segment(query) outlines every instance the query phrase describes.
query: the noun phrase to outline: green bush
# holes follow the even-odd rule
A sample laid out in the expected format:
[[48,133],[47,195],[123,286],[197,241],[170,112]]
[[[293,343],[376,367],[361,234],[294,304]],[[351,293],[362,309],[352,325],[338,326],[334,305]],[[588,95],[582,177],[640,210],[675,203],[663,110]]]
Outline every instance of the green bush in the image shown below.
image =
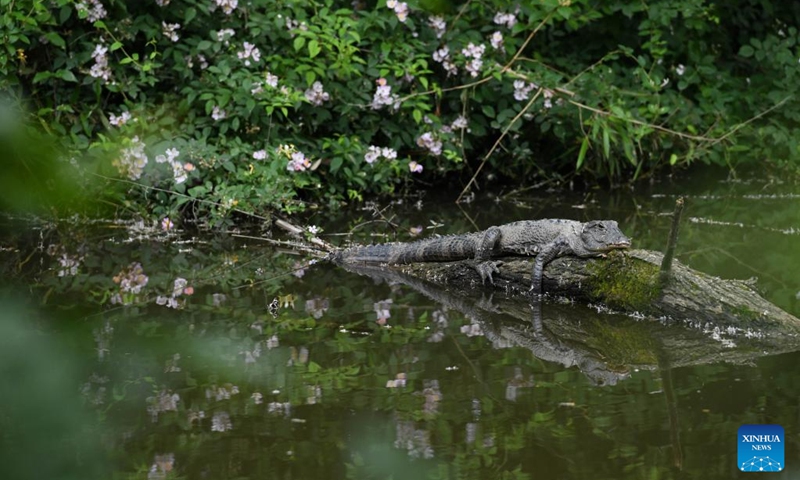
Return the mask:
[[508,176],[523,182],[534,178],[577,174],[622,181],[666,165],[686,165],[698,160],[734,167],[743,157],[789,163],[798,157],[797,99],[793,96],[798,74],[797,28],[800,7],[791,2],[741,0],[725,6],[700,0],[597,2],[561,0],[514,4],[497,0],[457,2],[422,0],[417,3],[356,1],[118,0],[50,0],[0,1],[5,49],[0,52],[1,84],[32,107],[35,122],[62,139],[86,168],[110,169],[125,181],[121,199],[144,213],[167,215],[187,203],[194,212],[224,215],[233,209],[255,212],[301,209],[305,200],[333,202],[393,192],[417,180],[436,182],[459,175],[465,185],[473,175]]

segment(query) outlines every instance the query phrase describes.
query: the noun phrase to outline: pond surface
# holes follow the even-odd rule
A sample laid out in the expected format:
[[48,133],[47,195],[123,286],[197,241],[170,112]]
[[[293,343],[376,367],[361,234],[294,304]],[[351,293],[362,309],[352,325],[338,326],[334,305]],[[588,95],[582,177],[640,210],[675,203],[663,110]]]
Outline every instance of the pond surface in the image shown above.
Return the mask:
[[[800,468],[800,354],[792,346],[774,352],[735,332],[604,313],[602,308],[547,301],[542,310],[547,332],[532,331],[524,306],[503,305],[503,314],[476,308],[494,300],[453,298],[453,293],[359,275],[262,242],[220,233],[197,238],[140,224],[22,224],[17,220],[5,220],[0,254],[4,283],[0,300],[0,461],[4,479],[119,478],[442,479],[446,478],[617,479],[737,479],[737,430],[741,424],[776,423],[786,429],[785,471],[770,478],[798,478]],[[764,297],[795,316],[800,315],[800,186],[762,177],[732,180],[714,173],[692,172],[692,179],[676,179],[614,192],[543,192],[478,198],[464,205],[431,198],[350,209],[337,218],[321,213],[308,220],[324,229],[321,238],[339,244],[350,238],[357,241],[409,240],[434,234],[467,232],[515,220],[545,218],[616,219],[638,248],[663,250],[676,196],[688,198],[677,258],[697,270],[725,278],[756,278]]]

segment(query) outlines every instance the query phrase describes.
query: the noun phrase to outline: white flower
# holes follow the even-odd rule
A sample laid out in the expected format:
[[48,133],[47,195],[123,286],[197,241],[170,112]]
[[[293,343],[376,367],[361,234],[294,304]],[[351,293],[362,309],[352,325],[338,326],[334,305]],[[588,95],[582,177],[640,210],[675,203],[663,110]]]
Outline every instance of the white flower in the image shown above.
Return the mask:
[[480,59],[485,52],[485,48],[486,48],[484,44],[477,45],[477,46],[470,42],[463,50],[462,48],[462,53],[465,57],[469,58]]
[[367,163],[370,164],[374,163],[377,160],[382,157],[388,160],[392,160],[397,158],[397,152],[389,147],[382,148],[375,146],[369,146],[365,154],[364,158]]
[[145,144],[139,140],[138,135],[131,140],[129,147],[122,149],[119,159],[114,160],[113,164],[118,170],[120,174],[127,175],[130,180],[136,180],[141,177],[144,168],[148,162],[148,158],[144,151]]
[[267,155],[266,150],[262,149],[255,152],[252,155],[253,158],[258,160],[262,160],[266,159]]
[[365,161],[369,164],[373,163],[377,160],[380,155],[379,147],[373,146],[369,146],[367,152],[364,157]]
[[76,10],[80,13],[85,13],[87,22],[93,23],[101,19],[106,17],[107,13],[102,3],[98,0],[88,0],[88,4],[84,1],[77,2],[75,5]]
[[315,81],[311,88],[307,89],[304,94],[306,99],[312,104],[317,106],[321,106],[324,102],[329,100],[329,94],[323,91],[323,86],[321,82]]
[[302,152],[295,152],[291,154],[291,159],[287,166],[287,170],[292,171],[303,171],[310,167],[310,162],[305,156]]
[[180,154],[180,152],[175,148],[169,148],[171,149],[167,149],[165,153],[166,153],[167,159],[169,162],[173,162]]
[[173,174],[174,180],[176,184],[180,184],[186,181],[188,177],[187,173],[183,166],[178,162],[171,162],[171,166],[173,170]]
[[186,279],[179,277],[174,281],[174,284],[172,296],[175,297],[180,296],[183,292],[184,288],[187,286],[188,282]]
[[378,86],[374,95],[371,106],[373,110],[378,110],[387,105],[393,105],[397,108],[398,96],[391,94],[391,86],[387,85],[385,78],[379,78],[377,81]]
[[681,64],[678,64],[676,68],[676,72],[678,76],[682,76],[685,72],[685,66]]
[[439,63],[443,62],[449,58],[449,49],[446,45],[440,49],[436,50],[433,54],[433,60]]
[[157,5],[161,7],[167,6],[169,4],[171,0],[156,0]]
[[411,161],[409,164],[409,168],[412,173],[421,173],[423,170],[423,166],[415,161]]
[[428,23],[433,30],[435,31],[437,38],[441,38],[446,31],[446,22],[442,17],[438,16],[430,16],[428,22]]
[[213,120],[218,121],[227,118],[227,114],[225,110],[221,110],[219,106],[214,106],[211,115]]
[[[419,137],[416,143],[421,147],[428,149],[431,154],[436,155],[440,155],[442,152],[442,143],[439,139],[434,138],[432,132],[427,132]],[[421,164],[419,167],[421,172]]]
[[495,24],[501,25],[504,24],[509,28],[512,28],[516,24],[517,20],[515,15],[511,13],[507,13],[498,12],[493,19]]
[[398,152],[393,149],[387,147],[382,149],[381,150],[381,155],[385,158],[389,160],[396,159],[397,157],[397,153]]
[[470,73],[472,77],[478,77],[483,62],[480,58],[476,58],[471,60],[465,65],[465,69]]
[[[212,424],[211,431],[224,432],[232,429],[232,424],[229,413],[224,411],[214,413],[212,417]],[[218,2],[221,0],[217,0]]]
[[460,115],[452,122],[451,127],[451,129],[455,130],[456,129],[463,129],[467,128],[468,124],[467,118],[462,115]]
[[225,14],[229,15],[237,8],[238,4],[238,0],[215,0],[217,6],[221,7],[221,8]]
[[495,31],[492,35],[490,39],[490,43],[491,45],[494,49],[498,49],[502,48],[503,44],[503,34],[499,31]]
[[243,46],[244,50],[237,53],[238,58],[244,60],[245,66],[250,66],[251,62],[250,63],[251,58],[253,62],[258,63],[260,60],[260,50],[254,45],[248,42],[244,42]]
[[235,36],[235,31],[229,28],[227,29],[222,29],[215,32],[218,41],[221,41],[227,46],[231,37]]
[[525,82],[524,80],[515,80],[513,84],[514,88],[514,96],[515,100],[520,101],[527,100],[529,97],[532,90],[540,88],[536,84],[532,83]]
[[163,21],[162,22],[162,31],[163,35],[170,39],[173,42],[177,42],[180,38],[178,34],[177,35],[177,30],[181,28],[180,24],[175,23],[173,24],[169,24]]
[[90,69],[90,75],[95,78],[101,78],[106,82],[110,81],[111,73],[110,69],[108,66],[108,59],[106,54],[109,48],[101,44],[97,44],[92,54],[92,58],[95,60],[95,64]]
[[268,72],[267,72],[265,76],[265,80],[266,84],[274,88],[276,88],[278,83],[278,77]]
[[117,116],[113,114],[109,114],[109,122],[110,124],[118,127],[123,125],[129,121],[132,117],[129,112],[126,111],[121,113],[121,115]]
[[397,17],[400,22],[405,22],[407,18],[408,14],[408,7],[407,3],[403,2],[398,2],[395,0],[388,0],[386,5],[394,11]]
[[543,93],[544,101],[544,105],[543,105],[545,109],[549,109],[552,108],[552,102],[553,92],[550,90],[544,89]]

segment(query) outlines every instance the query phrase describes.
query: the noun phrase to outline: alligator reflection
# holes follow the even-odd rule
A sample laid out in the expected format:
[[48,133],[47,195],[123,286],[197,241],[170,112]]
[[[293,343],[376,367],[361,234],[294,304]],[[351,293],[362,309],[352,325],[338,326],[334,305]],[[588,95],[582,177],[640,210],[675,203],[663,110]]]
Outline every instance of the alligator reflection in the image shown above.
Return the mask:
[[630,372],[639,369],[659,370],[664,377],[671,368],[724,362],[739,364],[749,364],[758,357],[800,350],[800,342],[792,335],[781,336],[775,332],[768,336],[741,336],[734,339],[720,333],[717,327],[690,323],[676,324],[665,319],[656,320],[615,315],[598,306],[595,310],[571,305],[565,298],[556,303],[529,302],[519,298],[496,293],[490,298],[475,299],[395,269],[377,266],[347,265],[346,270],[391,284],[403,284],[446,307],[455,309],[482,326],[485,336],[497,346],[519,346],[530,350],[537,358],[562,365],[567,368],[575,367],[597,386],[614,385],[630,376]]

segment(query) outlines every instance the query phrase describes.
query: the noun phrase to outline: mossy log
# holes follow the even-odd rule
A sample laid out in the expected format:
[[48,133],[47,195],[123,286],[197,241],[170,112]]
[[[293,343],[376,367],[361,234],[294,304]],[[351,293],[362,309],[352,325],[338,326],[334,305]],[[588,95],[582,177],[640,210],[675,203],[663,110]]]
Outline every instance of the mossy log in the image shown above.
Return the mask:
[[[573,257],[557,258],[544,268],[543,291],[549,297],[566,297],[583,303],[602,304],[615,311],[628,314],[639,314],[654,318],[703,324],[709,322],[716,326],[749,329],[767,330],[771,327],[780,327],[781,332],[800,334],[800,320],[767,301],[745,281],[725,280],[698,272],[676,261],[673,265],[669,281],[662,284],[659,280],[659,267],[663,258],[662,253],[646,250],[632,250],[612,253],[605,258],[584,259]],[[469,262],[421,263],[393,267],[407,274],[455,289],[480,295],[494,288],[516,298],[528,295],[531,282],[532,260],[515,258],[503,261],[499,266],[499,274],[495,274],[494,286],[482,284],[479,275],[470,267]]]

